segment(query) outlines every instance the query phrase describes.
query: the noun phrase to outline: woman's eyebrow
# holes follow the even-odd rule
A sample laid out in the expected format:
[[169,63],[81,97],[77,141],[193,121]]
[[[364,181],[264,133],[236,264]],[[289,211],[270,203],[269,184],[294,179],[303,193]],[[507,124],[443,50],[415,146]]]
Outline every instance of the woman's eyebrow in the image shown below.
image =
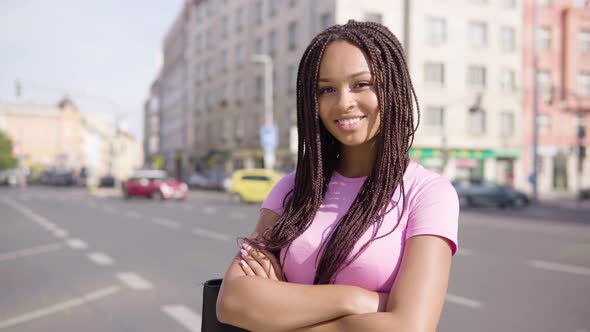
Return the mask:
[[[358,76],[366,74],[370,74],[370,72],[368,71],[362,71],[360,72],[354,73],[346,77],[346,79],[350,79]],[[330,82],[330,79],[326,78],[320,78],[319,77],[318,82]]]

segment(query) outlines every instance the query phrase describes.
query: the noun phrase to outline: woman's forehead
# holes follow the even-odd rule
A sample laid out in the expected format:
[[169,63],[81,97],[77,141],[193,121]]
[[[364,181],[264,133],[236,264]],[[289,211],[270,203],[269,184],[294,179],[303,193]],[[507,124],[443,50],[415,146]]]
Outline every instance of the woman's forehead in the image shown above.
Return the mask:
[[319,78],[323,80],[335,80],[347,78],[350,75],[362,72],[370,72],[370,68],[368,60],[363,52],[356,46],[346,41],[334,41],[327,46],[323,54],[320,64]]

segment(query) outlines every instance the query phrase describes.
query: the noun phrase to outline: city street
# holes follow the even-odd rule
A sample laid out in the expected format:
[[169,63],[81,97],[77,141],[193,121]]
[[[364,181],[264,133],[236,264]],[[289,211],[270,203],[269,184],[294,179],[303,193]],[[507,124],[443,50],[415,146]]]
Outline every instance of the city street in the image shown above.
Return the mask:
[[[259,206],[231,202],[224,193],[193,191],[187,200],[180,202],[164,202],[139,199],[125,200],[116,196],[95,196],[82,189],[39,187],[21,189],[0,188],[0,331],[200,331],[202,284],[205,280],[221,276],[237,250],[236,237],[249,235],[255,224]],[[450,287],[438,331],[450,332],[520,331],[551,332],[590,332],[590,212],[535,207],[521,211],[486,209],[461,212],[458,254],[454,257]]]

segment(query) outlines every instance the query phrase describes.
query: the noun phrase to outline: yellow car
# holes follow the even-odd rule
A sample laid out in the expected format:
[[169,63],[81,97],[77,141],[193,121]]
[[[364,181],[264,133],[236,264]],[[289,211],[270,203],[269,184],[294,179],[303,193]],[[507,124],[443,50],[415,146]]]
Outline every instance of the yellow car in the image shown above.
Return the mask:
[[253,203],[263,202],[276,183],[280,180],[281,176],[280,174],[272,170],[264,169],[244,169],[234,172],[231,179],[231,183],[229,191],[232,197],[244,202]]

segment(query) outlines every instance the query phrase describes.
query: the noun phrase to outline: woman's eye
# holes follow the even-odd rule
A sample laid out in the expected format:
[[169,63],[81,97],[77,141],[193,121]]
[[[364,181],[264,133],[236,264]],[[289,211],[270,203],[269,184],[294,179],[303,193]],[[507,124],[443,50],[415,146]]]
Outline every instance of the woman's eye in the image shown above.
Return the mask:
[[322,94],[329,93],[333,92],[333,89],[329,87],[324,87],[326,88],[320,88],[318,93],[321,95]]
[[355,85],[356,88],[361,88],[369,86],[371,86],[371,83],[369,82],[360,82]]

